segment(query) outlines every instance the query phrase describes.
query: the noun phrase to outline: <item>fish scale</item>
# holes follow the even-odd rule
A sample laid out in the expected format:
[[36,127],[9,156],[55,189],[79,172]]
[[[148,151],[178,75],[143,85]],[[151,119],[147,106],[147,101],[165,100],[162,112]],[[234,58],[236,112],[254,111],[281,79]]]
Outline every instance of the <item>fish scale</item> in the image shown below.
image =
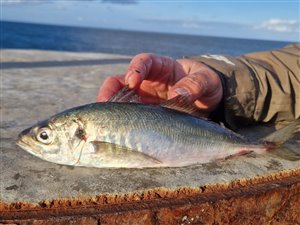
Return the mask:
[[[123,127],[128,132],[137,131],[134,133],[137,137],[127,136],[128,142],[126,147],[130,149],[136,150],[136,139],[139,138],[142,144],[146,145],[156,140],[156,144],[152,144],[154,149],[143,149],[142,151],[146,154],[161,159],[157,154],[161,155],[161,157],[166,157],[165,152],[168,150],[173,152],[173,155],[180,155],[182,149],[176,148],[177,146],[182,148],[185,147],[191,151],[191,153],[195,151],[201,155],[200,148],[208,148],[215,149],[214,144],[219,149],[228,141],[228,137],[232,138],[230,143],[233,147],[237,143],[242,143],[243,145],[247,142],[238,137],[232,136],[231,132],[224,130],[220,131],[220,126],[201,119],[157,106],[148,106],[137,104],[111,103],[103,103],[99,109],[96,104],[94,107],[87,107],[86,111],[79,111],[78,117],[86,116],[90,119],[89,113],[95,114],[94,118],[104,118],[98,121],[98,123],[108,120],[111,121],[107,129],[107,133],[118,132]],[[171,139],[172,143],[162,140],[158,141],[156,134],[157,134],[161,137]],[[115,143],[115,140],[109,139],[108,142]],[[170,149],[162,149],[165,144]],[[222,140],[222,144],[221,146],[217,140]],[[211,137],[215,140],[210,141]],[[151,138],[154,134],[154,140]],[[155,134],[150,133],[149,130],[154,133]]]

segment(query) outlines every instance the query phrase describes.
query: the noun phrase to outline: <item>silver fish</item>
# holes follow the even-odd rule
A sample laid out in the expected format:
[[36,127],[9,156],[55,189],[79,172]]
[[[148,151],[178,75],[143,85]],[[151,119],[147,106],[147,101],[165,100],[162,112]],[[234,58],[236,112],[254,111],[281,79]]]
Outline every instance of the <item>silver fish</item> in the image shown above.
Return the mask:
[[133,168],[156,167],[177,167],[210,162],[250,152],[263,153],[273,148],[289,139],[300,124],[300,118],[286,127],[265,138],[263,142],[255,142],[249,141],[237,134],[210,121],[196,117],[192,115],[160,106],[131,103],[105,102],[107,103],[94,103],[73,108],[53,116],[49,119],[23,131],[18,138],[17,144],[30,153],[42,159],[59,164],[78,166],[106,168],[121,167]]

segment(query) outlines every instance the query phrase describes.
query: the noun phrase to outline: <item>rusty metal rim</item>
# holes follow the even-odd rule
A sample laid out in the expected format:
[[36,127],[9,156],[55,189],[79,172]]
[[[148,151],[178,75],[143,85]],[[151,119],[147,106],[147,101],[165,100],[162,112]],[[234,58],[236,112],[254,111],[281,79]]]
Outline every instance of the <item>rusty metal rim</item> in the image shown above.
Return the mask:
[[238,197],[249,196],[261,193],[273,191],[280,188],[295,187],[300,189],[300,167],[299,169],[287,171],[267,176],[233,181],[229,184],[222,184],[210,185],[197,188],[186,187],[173,190],[164,188],[151,189],[141,192],[137,192],[118,195],[105,194],[94,197],[79,198],[73,199],[46,200],[36,204],[20,202],[12,203],[8,204],[0,203],[0,218],[8,220],[13,219],[23,219],[40,218],[46,218],[62,216],[79,216],[83,215],[87,216],[111,213],[131,211],[138,211],[150,209],[156,209],[167,207],[179,207],[188,204],[197,204],[207,202],[214,202],[218,200]]

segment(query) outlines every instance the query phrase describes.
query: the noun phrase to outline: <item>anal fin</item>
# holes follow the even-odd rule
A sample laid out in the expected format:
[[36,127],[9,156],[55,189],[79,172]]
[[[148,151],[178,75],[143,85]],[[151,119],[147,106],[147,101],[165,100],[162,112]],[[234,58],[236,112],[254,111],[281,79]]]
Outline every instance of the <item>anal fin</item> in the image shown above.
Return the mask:
[[246,155],[253,153],[253,151],[249,150],[241,150],[240,152],[230,155],[226,157],[225,156],[225,160],[230,159],[237,158],[235,157]]

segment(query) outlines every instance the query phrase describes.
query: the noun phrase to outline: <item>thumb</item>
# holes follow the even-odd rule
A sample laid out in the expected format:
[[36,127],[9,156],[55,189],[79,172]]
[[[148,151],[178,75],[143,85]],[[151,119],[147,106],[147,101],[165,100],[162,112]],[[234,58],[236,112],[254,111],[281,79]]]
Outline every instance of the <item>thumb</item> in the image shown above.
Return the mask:
[[172,98],[178,95],[182,95],[186,97],[187,97],[188,101],[193,102],[205,94],[208,88],[208,82],[206,77],[202,75],[197,72],[198,73],[191,74],[186,76],[180,80],[169,90],[168,95],[168,99]]
[[216,74],[212,73],[208,70],[205,69],[192,74],[186,76],[180,80],[169,90],[168,95],[168,99],[172,98],[178,95],[184,95],[188,101],[195,104],[201,110],[209,112],[215,109],[221,100],[222,96],[223,90],[220,78]]

